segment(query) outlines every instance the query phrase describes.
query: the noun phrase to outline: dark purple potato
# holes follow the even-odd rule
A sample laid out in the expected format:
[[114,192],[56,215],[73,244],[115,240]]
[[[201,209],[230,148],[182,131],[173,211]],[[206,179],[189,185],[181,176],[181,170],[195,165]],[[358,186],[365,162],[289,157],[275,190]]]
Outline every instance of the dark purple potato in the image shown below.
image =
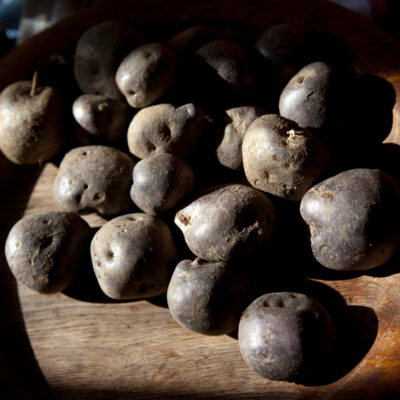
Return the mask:
[[74,213],[51,211],[26,216],[21,219],[13,226],[8,235],[5,246],[5,253],[8,264],[17,281],[33,290],[43,293],[55,293],[63,290],[74,281],[78,274],[90,242],[90,227],[84,220]]
[[134,213],[117,217],[108,222],[97,231],[91,243],[91,256],[95,274],[101,288],[106,295],[114,299],[133,299],[153,297],[166,292],[171,274],[177,260],[176,250],[173,238],[168,227],[162,220],[143,213]]
[[191,251],[197,256],[208,261],[229,261],[237,256],[251,253],[266,246],[269,242],[275,227],[275,212],[272,204],[266,195],[253,188],[238,184],[234,184],[217,189],[199,198],[178,212],[175,217],[175,222],[182,231],[186,242]]
[[135,115],[130,124],[128,130],[128,141],[129,151],[138,158],[145,158],[156,154],[169,153],[184,157],[188,155],[195,146],[202,132],[205,120],[204,113],[200,108],[190,102],[177,108],[171,104],[160,104],[147,107],[141,110]]
[[46,161],[59,151],[64,141],[64,137],[63,102],[61,93],[51,86],[37,86],[37,75],[35,74],[33,81],[19,81],[9,85],[0,93],[0,149],[9,160],[14,163],[27,165],[40,163]]
[[66,153],[60,165],[53,187],[54,201],[61,210],[77,212],[95,211],[105,216],[109,216],[124,212],[133,205],[129,193],[132,182],[132,171],[135,163],[128,155],[112,147],[96,145],[78,147]]
[[101,94],[110,98],[119,99],[123,98],[115,82],[115,74],[123,58],[132,50],[143,42],[142,38],[131,27],[120,22],[113,21],[109,21],[94,26],[85,31],[80,38],[77,44],[74,61],[74,74],[78,84],[83,93],[94,94]]
[[220,163],[225,166],[231,169],[238,170],[242,169],[242,143],[247,129],[254,120],[265,113],[265,112],[257,107],[251,106],[242,106],[229,109],[225,111],[229,121],[225,126],[223,138],[217,149],[217,156]]
[[241,314],[250,301],[251,297],[251,285],[249,279],[240,267],[226,262],[208,262],[197,259],[193,261],[189,260],[182,261],[176,266],[168,287],[167,296],[169,309],[174,319],[185,328],[205,335],[220,335],[229,333],[237,328]]
[[299,127],[295,122],[279,116],[270,114],[259,117],[248,128],[243,141],[242,151],[243,157],[243,165],[246,177],[251,185],[260,190],[294,201],[300,201],[305,192],[313,185],[329,162],[329,155],[322,142],[312,131]]
[[240,350],[247,365],[260,376],[271,380],[300,382],[313,378],[328,364],[335,342],[335,330],[331,317],[322,305],[316,300],[304,294],[287,292],[265,294],[252,302],[243,313],[240,321],[238,334]]
[[147,43],[135,49],[124,58],[118,68],[115,78],[117,84],[119,88],[124,95],[129,105],[134,108],[142,108],[154,103],[164,96],[171,88],[175,82],[177,71],[177,58],[174,52],[166,45],[159,43]]
[[339,270],[365,270],[384,264],[394,255],[400,243],[400,188],[396,181],[381,171],[374,169],[352,169],[344,172],[325,180],[311,188],[304,196],[301,202],[300,211],[303,218],[310,227],[312,251],[318,262],[328,268]]
[[104,95],[87,94],[79,96],[74,102],[72,110],[74,118],[81,128],[77,130],[76,134],[79,141],[84,145],[91,144],[107,143],[116,142],[122,135],[126,134],[132,115],[131,108],[124,102],[120,100],[108,98]]
[[315,62],[305,66],[293,76],[282,91],[279,102],[279,112],[282,117],[296,121],[301,127],[318,128],[334,128],[344,127],[348,122],[351,109],[352,87],[351,82],[349,77],[334,67],[324,62]]
[[171,154],[166,153],[149,157],[138,162],[133,169],[133,184],[131,188],[130,194],[133,201],[139,208],[148,214],[156,216],[164,213],[174,207],[188,194],[193,190],[194,184],[194,175],[190,166],[183,160],[179,157]]

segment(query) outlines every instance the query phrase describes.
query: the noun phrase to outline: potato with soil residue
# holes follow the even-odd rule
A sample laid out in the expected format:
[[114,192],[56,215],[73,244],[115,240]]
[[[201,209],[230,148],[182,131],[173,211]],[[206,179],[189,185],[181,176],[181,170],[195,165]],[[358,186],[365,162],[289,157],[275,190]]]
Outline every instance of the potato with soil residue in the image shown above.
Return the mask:
[[264,247],[268,244],[274,230],[276,221],[274,207],[266,195],[253,188],[238,184],[233,184],[214,190],[207,194],[202,196],[178,212],[175,217],[175,222],[182,231],[186,242],[191,251],[197,256],[208,261],[228,261],[237,256],[251,253]]
[[327,364],[334,348],[335,338],[335,329],[331,317],[323,306],[316,300],[304,294],[287,292],[265,294],[253,301],[242,314],[239,325],[238,339],[241,353],[247,365],[260,376],[273,380],[303,382],[315,378]]
[[183,157],[187,156],[193,149],[202,132],[205,120],[204,113],[200,108],[191,103],[176,107],[171,104],[160,104],[147,107],[141,110],[135,115],[130,124],[128,130],[128,144],[130,152],[139,158],[145,158],[155,154],[168,153],[174,154]]
[[114,299],[132,299],[153,297],[166,292],[171,274],[176,262],[177,255],[173,237],[168,227],[162,220],[144,213],[134,213],[121,216],[113,219],[101,227],[94,237],[91,244],[91,254],[94,271],[101,288],[106,295]]
[[242,266],[223,262],[209,262],[198,259],[194,260],[183,260],[176,266],[167,290],[167,297],[169,309],[174,319],[185,328],[205,335],[220,335],[232,332],[238,325],[241,313],[251,300],[252,285]]
[[311,131],[300,127],[295,122],[279,116],[270,114],[259,117],[247,129],[242,145],[243,165],[246,177],[251,185],[258,189],[274,195],[299,202],[304,194],[315,182],[329,163],[330,158],[324,145],[317,135]]
[[107,216],[114,215],[126,211],[132,204],[129,193],[132,182],[132,172],[135,162],[126,154],[112,147],[96,145],[78,147],[69,151],[63,158],[53,186],[54,201],[61,210],[77,212],[96,211],[100,214]]
[[8,264],[17,281],[33,290],[43,293],[55,293],[63,290],[73,282],[78,275],[81,266],[86,254],[90,241],[91,230],[88,224],[75,213],[51,211],[25,216],[14,225],[8,235],[5,246],[5,253]]
[[400,243],[400,186],[390,176],[376,169],[366,169],[360,168],[346,171],[325,180],[311,188],[304,196],[301,202],[300,211],[303,218],[309,226],[311,234],[311,245],[313,253],[318,262],[328,268],[339,270],[364,270],[376,267],[385,263],[396,253]]

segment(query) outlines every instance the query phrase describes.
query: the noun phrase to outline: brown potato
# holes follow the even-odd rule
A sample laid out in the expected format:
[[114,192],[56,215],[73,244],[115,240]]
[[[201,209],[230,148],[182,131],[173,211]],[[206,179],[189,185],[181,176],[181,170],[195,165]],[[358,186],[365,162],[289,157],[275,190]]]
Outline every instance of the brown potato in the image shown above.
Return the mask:
[[112,147],[96,145],[78,147],[69,151],[63,158],[53,186],[54,201],[61,210],[77,212],[95,211],[106,216],[114,215],[126,211],[132,204],[129,193],[132,182],[132,170],[135,163],[128,155]]
[[74,213],[51,211],[25,216],[14,225],[8,235],[5,246],[5,253],[8,264],[17,281],[33,290],[43,293],[55,293],[63,290],[73,282],[77,276],[90,242],[90,227],[84,220]]
[[143,42],[143,39],[129,26],[121,22],[113,21],[107,21],[94,26],[84,32],[77,43],[74,60],[74,76],[82,92],[89,94],[101,94],[114,99],[122,99],[123,97],[115,82],[115,74],[123,58],[132,50]]
[[310,130],[301,128],[295,122],[276,115],[269,114],[257,118],[247,129],[242,145],[243,165],[246,177],[251,185],[256,188],[280,197],[295,201],[300,201],[305,192],[313,185],[329,163],[330,159],[328,152],[320,139]]
[[165,95],[171,88],[175,81],[177,70],[177,59],[175,53],[166,45],[159,43],[147,43],[135,49],[124,58],[119,66],[115,76],[115,80],[120,90],[124,95],[129,105],[134,108],[142,108],[152,104]]
[[128,141],[129,151],[138,158],[145,158],[156,154],[169,153],[184,157],[191,152],[202,132],[204,123],[204,114],[202,110],[192,103],[189,103],[176,108],[171,104],[160,104],[144,108],[135,115],[130,124],[128,130]]
[[131,299],[153,297],[166,292],[172,270],[176,262],[177,255],[173,238],[167,225],[161,220],[143,213],[134,213],[116,217],[101,227],[95,235],[91,244],[91,255],[95,274],[101,288],[106,295],[114,299]]
[[247,365],[259,375],[272,380],[301,382],[314,377],[324,365],[328,365],[335,344],[335,329],[331,318],[327,311],[317,300],[304,294],[287,292],[265,294],[253,301],[243,313],[240,320],[238,338],[241,353]]
[[366,169],[360,168],[346,171],[325,180],[311,188],[304,196],[300,205],[300,211],[303,218],[310,227],[312,251],[318,262],[328,268],[339,270],[364,270],[376,267],[385,263],[394,255],[400,244],[400,186],[390,176],[376,169]]
[[49,86],[42,87],[37,85],[36,77],[31,81],[18,81],[6,87],[0,94],[0,117],[1,121],[0,134],[0,149],[11,162],[18,164],[36,164],[46,161],[59,151],[64,141],[63,101],[61,93]]
[[178,212],[175,217],[175,222],[182,231],[189,249],[197,256],[208,261],[228,261],[240,255],[248,254],[266,246],[270,239],[275,227],[275,212],[272,204],[266,195],[253,188],[238,184],[234,184],[217,189],[199,198]]

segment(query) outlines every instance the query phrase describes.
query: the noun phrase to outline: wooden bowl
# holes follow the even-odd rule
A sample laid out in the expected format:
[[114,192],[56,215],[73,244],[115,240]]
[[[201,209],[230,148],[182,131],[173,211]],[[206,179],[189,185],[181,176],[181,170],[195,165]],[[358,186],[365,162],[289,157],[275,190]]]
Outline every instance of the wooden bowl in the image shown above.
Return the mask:
[[[0,260],[1,286],[1,325],[2,349],[0,353],[1,398],[43,399],[50,395],[58,399],[198,398],[283,399],[400,399],[400,292],[399,255],[389,265],[366,273],[334,275],[308,281],[307,288],[340,314],[342,323],[338,363],[325,380],[306,385],[264,380],[247,368],[240,354],[237,341],[233,336],[207,337],[184,330],[173,320],[165,306],[144,301],[104,303],[88,298],[79,298],[64,294],[41,295],[16,284],[9,271],[2,252]],[[294,1],[205,0],[196,3],[180,0],[165,2],[154,0],[136,0],[96,6],[64,20],[16,48],[0,60],[0,89],[15,80],[28,78],[44,58],[55,53],[72,52],[81,33],[93,24],[112,19],[124,19],[139,27],[146,28],[190,21],[229,21],[258,29],[274,23],[289,21],[297,23],[307,29],[317,29],[332,33],[342,39],[352,52],[356,69],[385,78],[400,94],[400,47],[397,40],[380,30],[364,18],[331,3],[316,0]],[[1,239],[3,244],[10,227],[24,215],[55,208],[52,198],[52,183],[58,168],[52,163],[31,167],[11,165],[2,155],[0,159],[1,198]],[[399,154],[400,135],[399,124],[399,102],[395,103],[391,133],[385,140],[394,154]],[[99,225],[104,221],[95,215],[87,215],[86,219],[93,225]]]

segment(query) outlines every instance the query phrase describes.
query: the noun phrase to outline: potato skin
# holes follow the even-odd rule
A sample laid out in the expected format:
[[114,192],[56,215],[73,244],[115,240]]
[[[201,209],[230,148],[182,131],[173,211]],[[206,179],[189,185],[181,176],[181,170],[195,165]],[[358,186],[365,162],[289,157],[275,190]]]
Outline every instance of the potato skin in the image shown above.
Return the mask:
[[94,145],[90,146],[83,146],[75,148],[66,153],[62,161],[53,186],[54,201],[61,210],[76,212],[96,211],[102,215],[109,216],[126,211],[132,204],[129,194],[129,190],[132,183],[132,170],[135,163],[128,155],[114,148],[107,146]]
[[177,156],[165,153],[146,158],[138,162],[133,169],[133,183],[130,193],[132,201],[142,210],[148,214],[156,216],[164,213],[174,207],[188,194],[193,190],[195,178],[192,169],[184,160]]
[[272,380],[300,382],[312,378],[329,360],[329,356],[334,348],[335,336],[335,329],[331,318],[327,311],[318,301],[311,297],[303,294],[290,292],[279,292],[262,295],[251,303],[242,314],[239,325],[238,339],[241,353],[247,365],[259,375]]
[[208,261],[228,261],[240,255],[248,254],[267,245],[275,228],[276,221],[274,207],[266,195],[255,189],[244,185],[233,184],[212,191],[208,194],[202,196],[178,212],[175,217],[175,223],[182,231],[189,249],[197,256]]
[[133,49],[142,43],[143,39],[129,26],[123,23],[115,21],[107,21],[94,26],[85,31],[78,41],[75,52],[74,63],[74,76],[82,92],[88,94],[101,94],[114,99],[122,99],[123,97],[115,82],[115,74],[123,58]]
[[166,292],[172,270],[177,258],[176,250],[172,235],[168,227],[162,220],[144,213],[134,213],[120,216],[109,221],[98,230],[91,243],[91,254],[94,271],[101,288],[106,295],[114,299],[132,299],[152,297]]
[[251,282],[240,266],[221,262],[207,262],[196,258],[196,260],[183,260],[176,266],[168,287],[167,298],[169,309],[174,319],[183,327],[198,333],[209,335],[220,335],[232,332],[238,325],[241,313],[248,304],[251,297]]
[[257,189],[294,201],[300,201],[304,194],[315,182],[329,163],[330,157],[321,140],[312,131],[301,128],[295,122],[272,114],[259,117],[253,121],[247,130],[243,140],[242,151],[244,172],[250,184]]
[[138,47],[128,54],[122,61],[116,73],[115,79],[118,87],[125,97],[129,105],[134,108],[142,108],[152,104],[165,95],[175,82],[177,71],[177,58],[174,52],[166,45],[159,43],[148,43]]
[[176,108],[171,104],[160,104],[144,108],[137,113],[132,120],[128,129],[128,146],[130,152],[139,158],[145,158],[156,154],[169,153],[184,157],[191,152],[202,132],[204,124],[204,114],[202,110],[193,103],[189,103]]
[[1,121],[0,134],[0,149],[11,162],[18,164],[31,165],[46,161],[58,152],[64,141],[63,102],[61,93],[49,86],[36,88],[34,95],[30,94],[32,86],[32,81],[18,81],[6,87],[0,94],[0,117]]
[[6,258],[11,271],[18,282],[39,293],[55,293],[63,290],[72,283],[77,276],[82,259],[90,242],[90,227],[84,220],[74,213],[51,211],[26,216],[21,219],[13,226],[8,235],[5,246]]
[[379,170],[358,168],[346,171],[327,179],[311,188],[304,196],[300,205],[300,210],[302,217],[310,227],[312,251],[318,262],[328,268],[339,270],[365,270],[384,264],[394,255],[400,243],[400,187],[391,177]]

